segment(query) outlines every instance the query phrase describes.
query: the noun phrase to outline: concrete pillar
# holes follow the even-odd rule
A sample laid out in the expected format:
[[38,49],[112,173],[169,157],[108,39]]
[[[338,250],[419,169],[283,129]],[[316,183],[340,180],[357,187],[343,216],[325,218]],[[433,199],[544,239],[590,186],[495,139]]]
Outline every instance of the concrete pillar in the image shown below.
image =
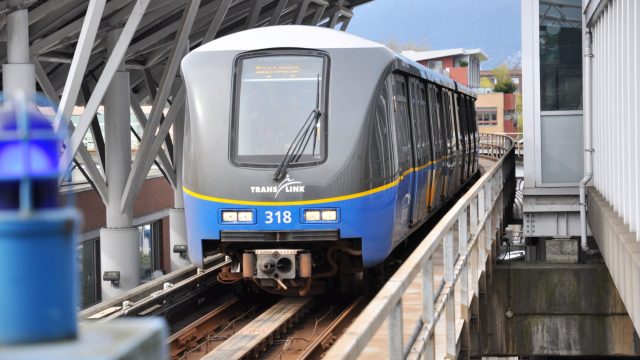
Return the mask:
[[174,252],[177,246],[187,245],[186,230],[186,225],[183,194],[182,187],[182,159],[183,149],[184,123],[188,117],[188,113],[186,110],[184,119],[178,119],[174,122],[173,129],[174,151],[174,165],[176,172],[176,188],[174,192],[174,208],[170,210],[170,255],[171,271],[174,271],[190,264],[187,253]]
[[[121,206],[125,185],[131,169],[130,113],[129,100],[130,89],[129,74],[125,71],[123,62],[111,81],[104,98],[105,116],[105,143],[106,163],[105,170],[108,187],[108,203],[106,207],[106,228],[102,228],[100,232],[101,268],[103,274],[108,271],[120,271],[120,280],[117,286],[108,281],[102,281],[102,300],[108,300],[140,284],[140,233],[138,227],[132,227],[133,209],[129,208],[121,210]],[[107,37],[107,50],[111,52],[122,30],[112,30]]]
[[20,92],[29,97],[35,95],[35,66],[31,64],[29,46],[28,17],[28,12],[25,8],[11,12],[7,16],[7,21],[6,25],[7,33],[7,64],[3,64],[2,74],[3,80],[3,90],[8,96],[15,95]]

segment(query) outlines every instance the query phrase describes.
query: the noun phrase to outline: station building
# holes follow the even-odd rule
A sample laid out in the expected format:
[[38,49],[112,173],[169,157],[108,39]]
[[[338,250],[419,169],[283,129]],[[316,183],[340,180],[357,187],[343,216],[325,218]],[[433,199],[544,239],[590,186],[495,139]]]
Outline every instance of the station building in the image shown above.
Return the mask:
[[640,110],[638,105],[640,77],[637,62],[640,45],[640,2],[621,0],[522,0],[523,88],[524,140],[525,149],[524,168],[523,230],[529,244],[542,249],[549,240],[563,240],[581,256],[596,252],[601,253],[636,330],[640,330],[640,175],[640,146]]

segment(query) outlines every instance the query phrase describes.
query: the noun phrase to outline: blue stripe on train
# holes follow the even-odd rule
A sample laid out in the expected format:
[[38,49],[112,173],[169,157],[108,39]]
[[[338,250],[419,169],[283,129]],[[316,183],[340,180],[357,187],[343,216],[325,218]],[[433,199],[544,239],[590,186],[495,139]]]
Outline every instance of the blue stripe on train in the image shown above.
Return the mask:
[[[219,241],[221,230],[277,231],[300,230],[339,230],[340,238],[362,238],[363,261],[365,267],[373,266],[384,260],[391,250],[396,193],[396,186],[370,195],[353,199],[310,205],[276,206],[254,205],[236,205],[205,200],[185,194],[185,212],[189,244],[188,248],[191,261],[198,266],[202,266],[202,247],[201,238],[205,241]],[[219,224],[219,209],[256,209],[256,225],[246,224],[223,225]],[[339,209],[339,221],[325,224],[317,223],[313,224],[303,223],[301,218],[303,209],[321,209],[324,208],[334,208]],[[281,223],[277,223],[276,216],[272,215],[273,223],[266,225],[267,211],[274,213],[280,212]],[[282,219],[284,211],[289,211],[291,215],[291,222],[287,224],[283,223]]]
[[[393,249],[394,237],[407,237],[406,225],[396,223],[399,213],[406,210],[398,206],[398,190],[415,178],[415,174],[411,173],[402,179],[399,185],[368,195],[352,199],[326,202],[321,204],[276,206],[277,205],[237,205],[201,199],[186,193],[184,194],[189,256],[191,261],[198,266],[203,266],[202,241],[219,241],[221,230],[274,231],[309,230],[339,230],[340,238],[362,238],[362,259],[365,267],[375,266],[383,261]],[[255,210],[256,224],[244,224],[222,225],[219,221],[221,209],[248,209]],[[304,209],[321,209],[332,208],[339,209],[339,221],[331,223],[304,223],[302,218]],[[277,223],[275,215],[271,224],[265,223],[267,210],[274,214],[279,211],[281,215],[286,211],[291,212],[291,222],[287,224],[283,222]],[[428,172],[435,167],[429,166],[419,172]],[[396,244],[402,239],[395,239]]]

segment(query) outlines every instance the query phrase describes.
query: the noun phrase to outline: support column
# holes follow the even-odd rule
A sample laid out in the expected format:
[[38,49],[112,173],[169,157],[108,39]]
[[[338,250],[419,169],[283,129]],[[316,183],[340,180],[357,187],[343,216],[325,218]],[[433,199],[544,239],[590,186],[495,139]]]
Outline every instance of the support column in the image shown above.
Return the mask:
[[183,194],[182,187],[182,161],[183,149],[184,123],[188,118],[188,110],[185,109],[185,114],[183,119],[176,119],[173,125],[174,155],[173,161],[176,174],[176,186],[174,190],[174,208],[170,210],[170,255],[171,271],[177,270],[190,264],[187,251],[186,225]]
[[28,23],[28,12],[25,8],[11,12],[7,16],[7,64],[3,64],[2,72],[3,82],[3,89],[6,95],[15,95],[20,92],[28,96],[35,94],[35,66],[30,61]]
[[[102,228],[100,232],[101,269],[103,274],[102,293],[102,300],[108,300],[140,284],[140,252],[139,248],[140,234],[138,227],[132,227],[133,213],[132,206],[122,211],[120,206],[124,191],[125,184],[131,169],[130,110],[130,89],[129,74],[122,63],[115,73],[104,98],[105,116],[105,151],[106,159],[105,170],[108,187],[108,191],[106,211],[106,228]],[[107,36],[107,44],[108,54],[112,51],[122,30],[113,30]],[[119,272],[119,282],[104,279],[105,272]]]

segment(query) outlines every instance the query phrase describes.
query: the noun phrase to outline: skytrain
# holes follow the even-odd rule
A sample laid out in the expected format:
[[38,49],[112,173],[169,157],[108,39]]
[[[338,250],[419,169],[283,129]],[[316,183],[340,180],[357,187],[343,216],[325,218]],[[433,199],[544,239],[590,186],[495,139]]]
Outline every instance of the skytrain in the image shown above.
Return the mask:
[[313,286],[360,273],[383,262],[393,250],[467,184],[478,171],[478,135],[474,107],[475,95],[471,90],[377,43],[343,32],[325,28],[305,26],[271,26],[235,33],[202,45],[185,56],[180,66],[186,86],[189,119],[185,128],[183,184],[189,256],[194,264],[202,266],[204,257],[217,252],[228,255],[233,263],[218,276],[222,282],[248,281],[269,292],[307,294]]

